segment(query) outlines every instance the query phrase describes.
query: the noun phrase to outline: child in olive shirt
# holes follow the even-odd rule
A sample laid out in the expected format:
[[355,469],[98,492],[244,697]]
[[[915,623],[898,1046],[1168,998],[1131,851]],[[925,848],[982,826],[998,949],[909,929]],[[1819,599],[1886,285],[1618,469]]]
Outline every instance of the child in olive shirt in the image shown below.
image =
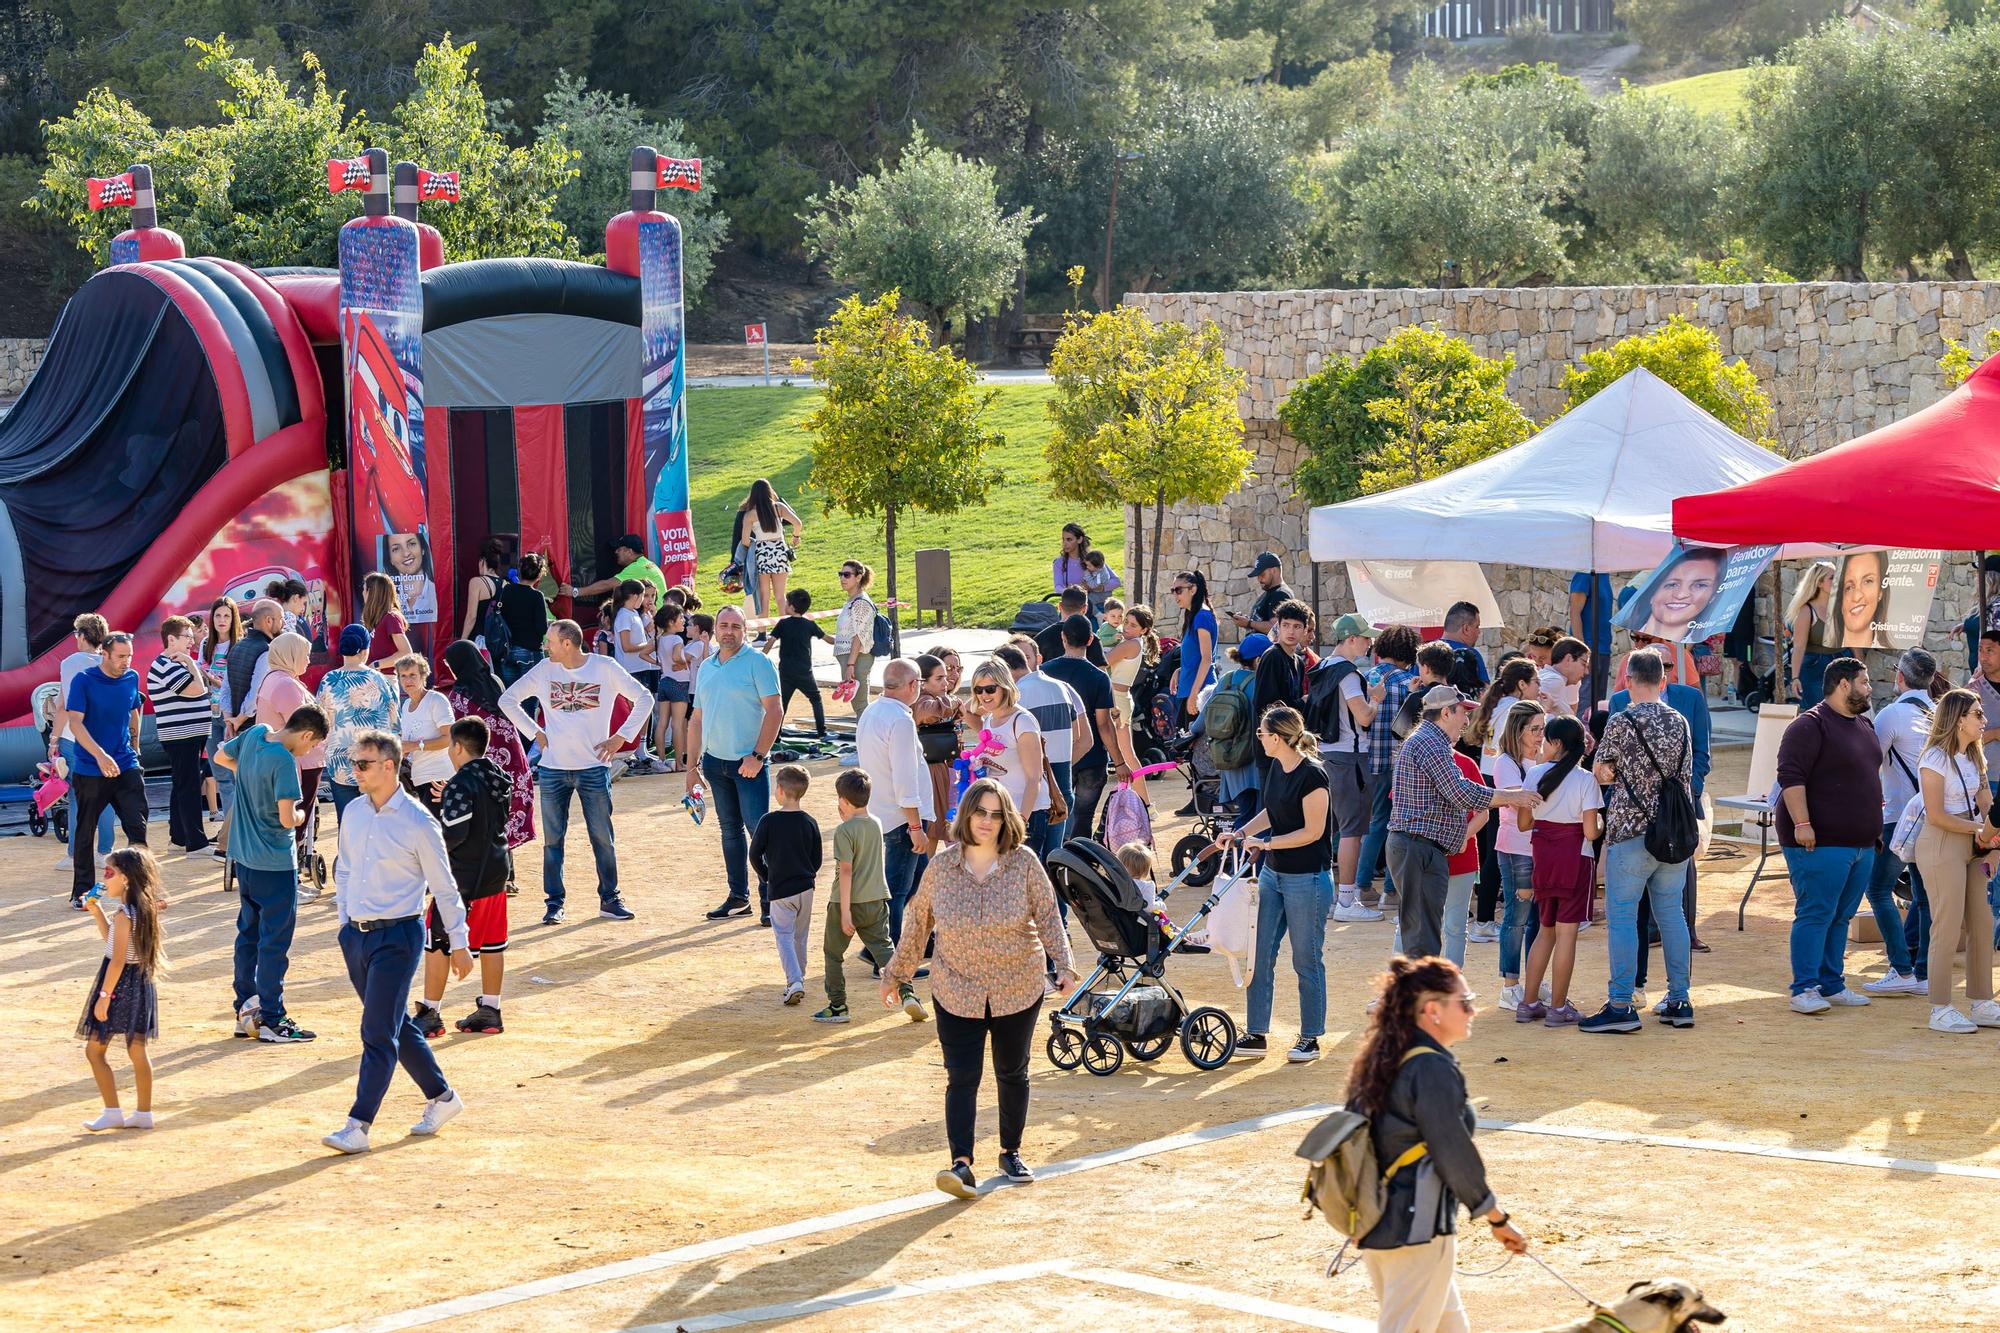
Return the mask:
[[[867,772],[850,768],[837,776],[835,788],[841,820],[833,839],[837,870],[837,892],[828,905],[824,937],[828,1005],[813,1016],[815,1022],[846,1023],[849,1019],[843,964],[851,938],[859,933],[873,958],[886,961],[893,953],[888,927],[888,892],[883,866],[884,836],[879,821],[867,811],[872,785]],[[929,1016],[908,983],[900,987],[902,1006],[912,1021],[922,1022]]]
[[821,832],[815,820],[800,807],[809,785],[808,771],[795,764],[779,766],[774,775],[779,808],[764,815],[758,822],[749,851],[749,861],[760,879],[768,885],[769,918],[785,977],[784,1005],[798,1005],[804,998],[804,967],[815,881],[822,862]]

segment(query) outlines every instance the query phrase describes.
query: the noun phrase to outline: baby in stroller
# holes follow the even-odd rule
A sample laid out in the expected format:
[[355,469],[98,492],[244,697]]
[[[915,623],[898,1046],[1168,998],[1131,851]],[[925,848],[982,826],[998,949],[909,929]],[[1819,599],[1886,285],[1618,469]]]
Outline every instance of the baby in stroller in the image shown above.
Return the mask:
[[[1057,893],[1098,951],[1096,967],[1062,1006],[1052,1013],[1046,1054],[1058,1069],[1083,1068],[1104,1077],[1119,1069],[1127,1053],[1143,1063],[1159,1058],[1178,1036],[1184,1056],[1198,1069],[1211,1070],[1226,1064],[1235,1051],[1236,1027],[1228,1013],[1210,1006],[1189,1010],[1180,991],[1166,979],[1167,961],[1241,878],[1241,872],[1218,885],[1180,928],[1158,907],[1186,877],[1158,890],[1145,893],[1120,859],[1094,840],[1077,838],[1050,855],[1047,867]],[[1116,984],[1115,989],[1095,989],[1105,980]]]

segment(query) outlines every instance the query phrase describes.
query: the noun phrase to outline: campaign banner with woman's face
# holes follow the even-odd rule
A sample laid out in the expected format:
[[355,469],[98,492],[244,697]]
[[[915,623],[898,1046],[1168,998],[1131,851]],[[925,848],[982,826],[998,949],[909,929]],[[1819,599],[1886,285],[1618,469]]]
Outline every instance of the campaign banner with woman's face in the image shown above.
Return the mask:
[[421,359],[422,305],[418,232],[413,225],[395,217],[361,217],[344,224],[339,235],[341,332],[347,407],[347,448],[353,523],[354,587],[367,572],[385,572],[396,579],[405,618],[413,625],[436,621],[437,605],[430,564]]
[[693,582],[696,558],[690,515],[685,404],[685,354],[681,228],[671,216],[642,215],[637,227],[641,303],[643,458],[652,554],[670,584]]
[[1814,647],[1826,651],[1875,648],[1900,651],[1921,644],[1945,556],[1941,550],[1899,549],[1848,554],[1837,563],[1826,616],[1820,623]]
[[1665,560],[1640,583],[1635,594],[1613,621],[1630,632],[1677,643],[1695,643],[1730,630],[1757,580],[1779,550],[1776,544],[1727,548],[1676,544]]

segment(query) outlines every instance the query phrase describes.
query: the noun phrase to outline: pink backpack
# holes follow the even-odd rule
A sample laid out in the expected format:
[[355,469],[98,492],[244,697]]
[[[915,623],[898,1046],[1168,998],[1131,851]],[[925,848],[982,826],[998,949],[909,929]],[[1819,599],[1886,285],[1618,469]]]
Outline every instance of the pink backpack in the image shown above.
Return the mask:
[[1132,841],[1152,846],[1152,828],[1149,808],[1128,783],[1119,783],[1106,798],[1103,816],[1103,846],[1114,852]]

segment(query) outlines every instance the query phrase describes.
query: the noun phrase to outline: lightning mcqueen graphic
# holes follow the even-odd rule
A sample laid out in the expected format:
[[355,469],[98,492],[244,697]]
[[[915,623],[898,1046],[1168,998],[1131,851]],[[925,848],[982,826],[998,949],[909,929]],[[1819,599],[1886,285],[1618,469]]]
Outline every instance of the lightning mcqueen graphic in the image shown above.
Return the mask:
[[415,532],[426,522],[425,496],[415,472],[410,444],[409,401],[401,369],[378,328],[366,311],[353,311],[353,347],[349,376],[350,459],[357,508],[372,503],[383,532]]

